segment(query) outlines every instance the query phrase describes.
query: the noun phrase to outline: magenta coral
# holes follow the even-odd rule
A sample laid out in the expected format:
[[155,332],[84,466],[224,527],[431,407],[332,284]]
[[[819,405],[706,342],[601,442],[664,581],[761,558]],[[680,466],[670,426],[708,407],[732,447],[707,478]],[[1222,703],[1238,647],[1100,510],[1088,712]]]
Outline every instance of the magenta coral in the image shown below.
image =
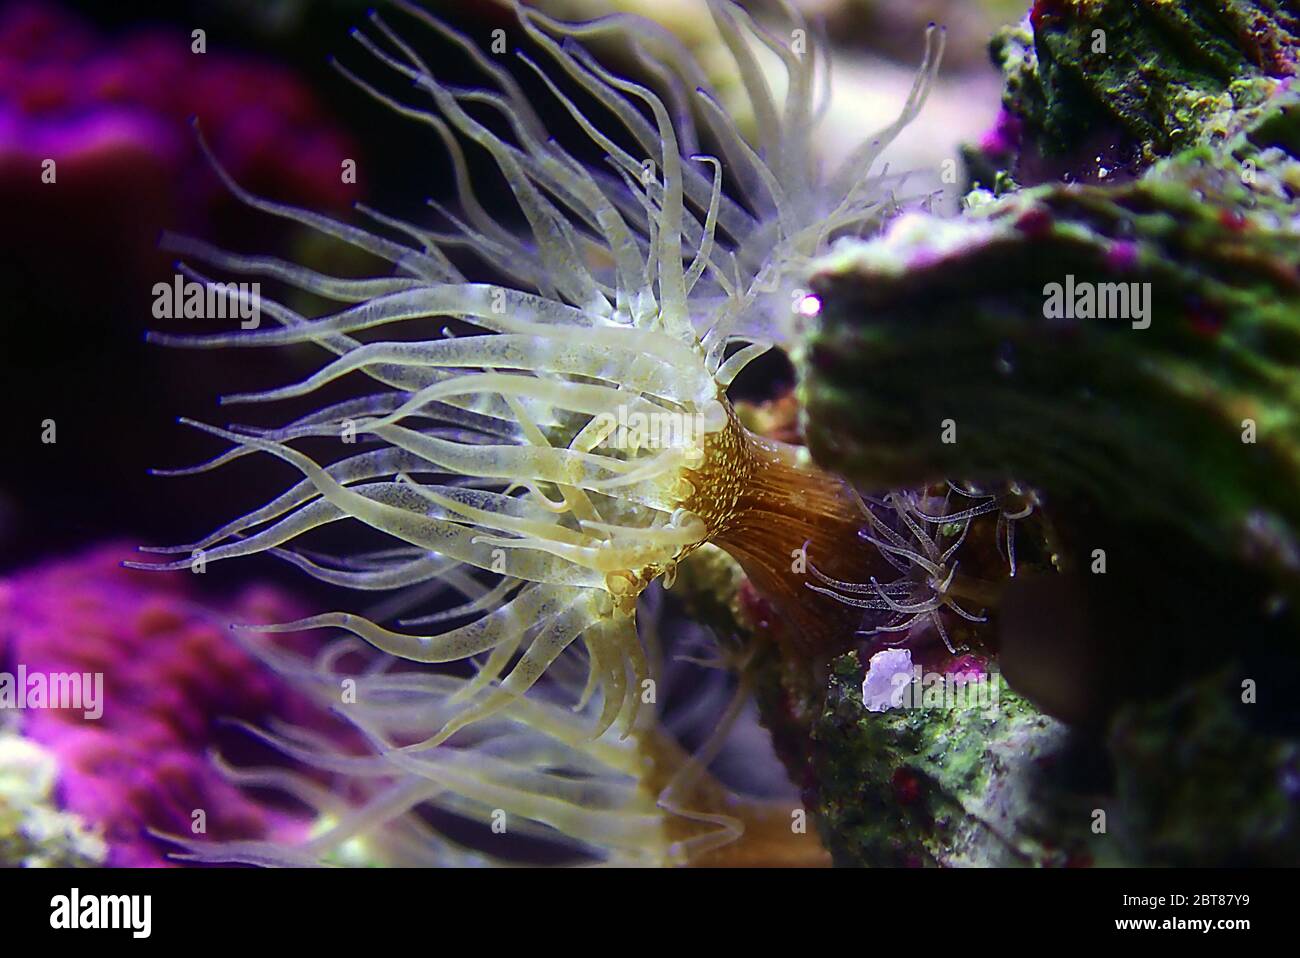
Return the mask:
[[214,839],[258,838],[287,841],[300,838],[310,824],[286,810],[262,805],[226,780],[209,753],[230,718],[263,725],[272,716],[298,724],[319,725],[322,717],[235,643],[220,619],[264,623],[300,613],[288,600],[269,588],[249,588],[217,614],[196,603],[194,585],[183,576],[151,576],[119,568],[128,547],[109,544],[75,558],[51,563],[0,581],[0,670],[13,676],[21,665],[28,674],[103,672],[103,713],[96,721],[76,709],[28,709],[18,712],[21,733],[56,754],[60,765],[58,792],[62,807],[103,830],[112,866],[166,865],[167,846],[146,831],[190,835],[195,810],[204,811],[207,836]]

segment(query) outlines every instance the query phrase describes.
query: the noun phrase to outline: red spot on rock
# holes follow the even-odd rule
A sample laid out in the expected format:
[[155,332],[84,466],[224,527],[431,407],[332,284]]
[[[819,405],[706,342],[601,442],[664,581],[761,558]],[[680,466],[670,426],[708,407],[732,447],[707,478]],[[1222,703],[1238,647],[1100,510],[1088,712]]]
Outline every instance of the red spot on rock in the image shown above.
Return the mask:
[[1187,318],[1192,331],[1199,336],[1210,338],[1217,336],[1223,328],[1223,318],[1220,312],[1214,308],[1203,305],[1194,305],[1188,308]]
[[908,769],[900,767],[894,772],[891,781],[895,796],[900,805],[909,806],[914,804],[919,800],[921,792],[921,785],[918,776]]
[[1035,33],[1039,32],[1043,25],[1045,20],[1062,18],[1067,14],[1070,5],[1069,0],[1035,0],[1030,13],[1030,20]]
[[1039,207],[1028,209],[1015,221],[1015,228],[1031,238],[1040,238],[1050,233],[1053,223],[1053,218],[1048,211]]
[[1226,228],[1235,232],[1241,232],[1247,227],[1248,221],[1245,215],[1242,211],[1235,209],[1225,209],[1220,211],[1218,216],[1220,224]]

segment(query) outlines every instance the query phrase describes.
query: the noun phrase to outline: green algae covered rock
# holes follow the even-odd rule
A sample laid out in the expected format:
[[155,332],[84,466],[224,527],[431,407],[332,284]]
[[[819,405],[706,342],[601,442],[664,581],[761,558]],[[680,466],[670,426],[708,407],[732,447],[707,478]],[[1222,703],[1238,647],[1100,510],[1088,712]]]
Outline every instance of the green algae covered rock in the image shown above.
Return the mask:
[[864,670],[855,652],[833,662],[821,708],[811,722],[802,759],[807,769],[805,796],[835,864],[865,866],[1144,866],[1294,865],[1300,858],[1300,743],[1268,727],[1238,669],[1228,669],[1158,700],[1127,706],[1104,734],[1076,729],[1043,714],[1003,683],[990,706],[896,708],[874,713],[864,706],[861,686]]
[[[1291,34],[1279,27],[1266,63],[1253,40],[1234,62],[1241,73],[1222,82],[1234,91],[1249,80],[1253,93],[1232,96],[1200,114],[1183,150],[1146,165],[1139,177],[1087,184],[1054,182],[1019,190],[1005,173],[996,177],[1002,195],[976,189],[956,220],[909,213],[875,241],[842,244],[823,263],[813,283],[824,309],[799,354],[808,441],[815,459],[873,489],[954,477],[987,484],[1015,480],[1034,489],[1052,518],[1051,568],[1087,579],[1079,586],[1098,646],[1150,648],[1152,632],[1184,633],[1130,668],[1100,654],[1093,673],[1115,668],[1162,692],[1222,659],[1222,632],[1290,641],[1300,616],[1300,247],[1300,89],[1265,73],[1293,67]],[[1030,131],[1051,129],[1054,112],[1074,110],[1044,78],[1042,63],[1025,54],[1009,94]],[[1033,35],[1037,60],[1083,12],[1100,17],[1112,4],[1039,4]],[[1125,25],[1125,44],[1166,43],[1169,20]],[[1164,48],[1158,63],[1172,71],[1181,60]],[[1152,101],[1172,93],[1153,79]],[[1112,703],[1132,691],[1118,687],[1106,691]],[[1030,75],[1043,95],[1026,93]]]
[[820,264],[813,282],[822,312],[796,351],[805,434],[815,460],[873,491],[954,479],[997,490],[1010,481],[1032,492],[1041,524],[1038,559],[1002,585],[987,659],[1007,681],[997,709],[868,711],[862,703],[863,665],[847,655],[816,679],[769,671],[763,714],[795,744],[802,714],[807,745],[792,762],[837,862],[845,864],[1293,864],[1300,859],[1300,732],[1292,706],[1300,687],[1296,639],[1300,613],[1300,85],[1295,83],[1300,10],[1295,3],[1039,0],[1025,23],[1000,35],[991,48],[1006,77],[1003,122],[975,156],[972,172],[993,190],[974,189],[956,219],[906,213],[878,239],[842,243]]
[[1286,0],[1265,3],[1231,0],[1038,0],[1024,24],[1000,32],[990,48],[1005,77],[1004,106],[1023,122],[1030,145],[1044,157],[1096,158],[1098,150],[1141,167],[1190,146],[1212,142],[1238,113],[1258,108],[1275,91],[1279,79],[1296,75],[1300,33],[1300,7]]
[[1198,147],[1161,162],[1140,180],[1114,187],[1049,185],[990,199],[953,222],[918,214],[903,218],[880,241],[842,246],[824,262],[814,284],[825,304],[822,323],[806,344],[804,390],[810,446],[816,459],[872,487],[915,484],[947,475],[986,481],[1016,476],[1066,506],[1104,503],[1109,516],[1175,526],[1208,552],[1236,561],[1249,553],[1284,580],[1296,573],[1294,531],[1300,524],[1300,275],[1300,215],[1284,196],[1300,186],[1300,166],[1271,144],[1279,140],[1300,152],[1300,100],[1288,97],[1227,148]]
[[1119,863],[1113,843],[1105,833],[1093,834],[1091,813],[1098,800],[1073,788],[1068,772],[1070,735],[1064,724],[1043,715],[1002,685],[988,708],[910,707],[870,713],[863,704],[861,666],[854,652],[835,661],[824,708],[812,727],[811,761],[817,784],[818,821],[824,839],[837,864],[883,866],[990,866]]

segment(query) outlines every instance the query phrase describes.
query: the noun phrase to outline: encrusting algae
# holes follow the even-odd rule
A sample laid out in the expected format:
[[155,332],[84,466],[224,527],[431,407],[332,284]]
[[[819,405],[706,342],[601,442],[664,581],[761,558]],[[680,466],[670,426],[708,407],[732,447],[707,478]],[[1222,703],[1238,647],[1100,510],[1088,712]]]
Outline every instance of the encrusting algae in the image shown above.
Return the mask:
[[[461,50],[484,74],[481,89],[446,86],[406,39],[376,14],[358,43],[411,87],[408,103],[339,68],[379,103],[432,128],[451,159],[460,211],[439,208],[443,227],[419,225],[358,208],[375,225],[369,230],[251,195],[217,166],[230,191],[256,210],[311,228],[391,264],[388,276],[342,279],[273,257],[226,253],[195,239],[168,237],[171,250],[221,270],[257,276],[340,304],[314,319],[263,296],[259,313],[279,326],[210,335],[155,334],[153,341],[188,348],[318,345],[336,357],[303,382],[266,392],[224,397],[226,403],[268,402],[306,396],[354,372],[369,378],[372,393],[325,406],[280,428],[196,426],[232,444],[222,456],[180,474],[210,469],[256,451],[290,463],[303,479],[278,498],[191,544],[152,551],[186,554],[158,570],[267,552],[330,584],[422,602],[439,586],[461,593],[461,603],[390,627],[352,612],[335,612],[258,630],[341,629],[400,659],[421,663],[475,662],[472,677],[388,675],[373,681],[421,684],[421,732],[411,741],[392,742],[383,709],[356,721],[379,751],[365,762],[436,765],[439,771],[370,800],[401,805],[445,794],[492,804],[488,748],[459,742],[513,742],[534,763],[557,749],[582,766],[620,767],[619,741],[645,728],[640,706],[654,701],[654,674],[637,629],[637,599],[656,578],[671,586],[678,563],[706,541],[726,549],[790,624],[791,640],[803,653],[850,641],[855,613],[840,601],[807,589],[809,563],[833,579],[860,579],[880,555],[862,546],[863,504],[843,481],[813,467],[799,449],[752,434],[736,418],[726,392],[738,373],[820,305],[800,287],[806,266],[839,236],[873,231],[892,208],[895,177],[872,172],[883,149],[919,110],[939,64],[943,36],[932,29],[918,78],[896,122],[867,141],[832,174],[821,173],[811,140],[823,107],[814,91],[824,65],[804,23],[788,2],[783,33],[768,32],[731,0],[704,0],[732,58],[757,122],[757,143],[747,141],[710,91],[701,69],[670,32],[627,14],[568,25],[516,3],[519,28],[549,65],[519,51],[524,70],[561,106],[606,162],[590,167],[554,140],[515,76],[468,38],[401,0],[393,5]],[[491,158],[529,228],[523,237],[489,214],[475,192],[466,143]],[[383,548],[337,555],[307,549],[299,537],[349,519],[389,539]],[[615,37],[654,78],[660,93],[609,72],[580,43]],[[599,846],[606,841],[583,796],[573,796],[577,817],[549,816],[530,803],[522,814]],[[365,450],[325,464],[294,447],[295,441],[341,436]],[[373,333],[438,317],[452,324],[433,340],[375,338]],[[572,658],[586,676],[523,696]],[[780,59],[785,79],[783,97],[770,91],[759,54]],[[571,787],[555,777],[535,789],[548,800]],[[660,781],[644,811],[657,816],[667,784]],[[549,701],[558,686],[571,691],[570,709]],[[192,281],[210,280],[181,263]]]

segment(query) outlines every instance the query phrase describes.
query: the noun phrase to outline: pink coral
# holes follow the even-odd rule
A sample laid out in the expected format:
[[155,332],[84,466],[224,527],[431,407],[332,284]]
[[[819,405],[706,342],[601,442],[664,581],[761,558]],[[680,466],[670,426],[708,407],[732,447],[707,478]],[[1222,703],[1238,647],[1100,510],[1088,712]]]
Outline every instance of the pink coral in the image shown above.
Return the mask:
[[252,838],[295,840],[309,824],[286,810],[260,804],[225,780],[208,753],[231,717],[261,725],[274,716],[299,724],[319,725],[323,718],[236,643],[221,619],[260,623],[297,617],[302,612],[276,591],[262,587],[248,589],[217,613],[196,603],[193,576],[153,574],[122,569],[119,564],[132,550],[109,544],[72,559],[54,562],[0,581],[0,668],[12,675],[21,664],[28,673],[103,672],[103,717],[89,720],[80,709],[31,709],[19,712],[21,733],[55,753],[60,764],[59,795],[63,807],[102,829],[110,850],[108,864],[116,866],[166,865],[166,846],[146,831],[189,835],[195,810],[204,810],[207,836],[217,839]]

